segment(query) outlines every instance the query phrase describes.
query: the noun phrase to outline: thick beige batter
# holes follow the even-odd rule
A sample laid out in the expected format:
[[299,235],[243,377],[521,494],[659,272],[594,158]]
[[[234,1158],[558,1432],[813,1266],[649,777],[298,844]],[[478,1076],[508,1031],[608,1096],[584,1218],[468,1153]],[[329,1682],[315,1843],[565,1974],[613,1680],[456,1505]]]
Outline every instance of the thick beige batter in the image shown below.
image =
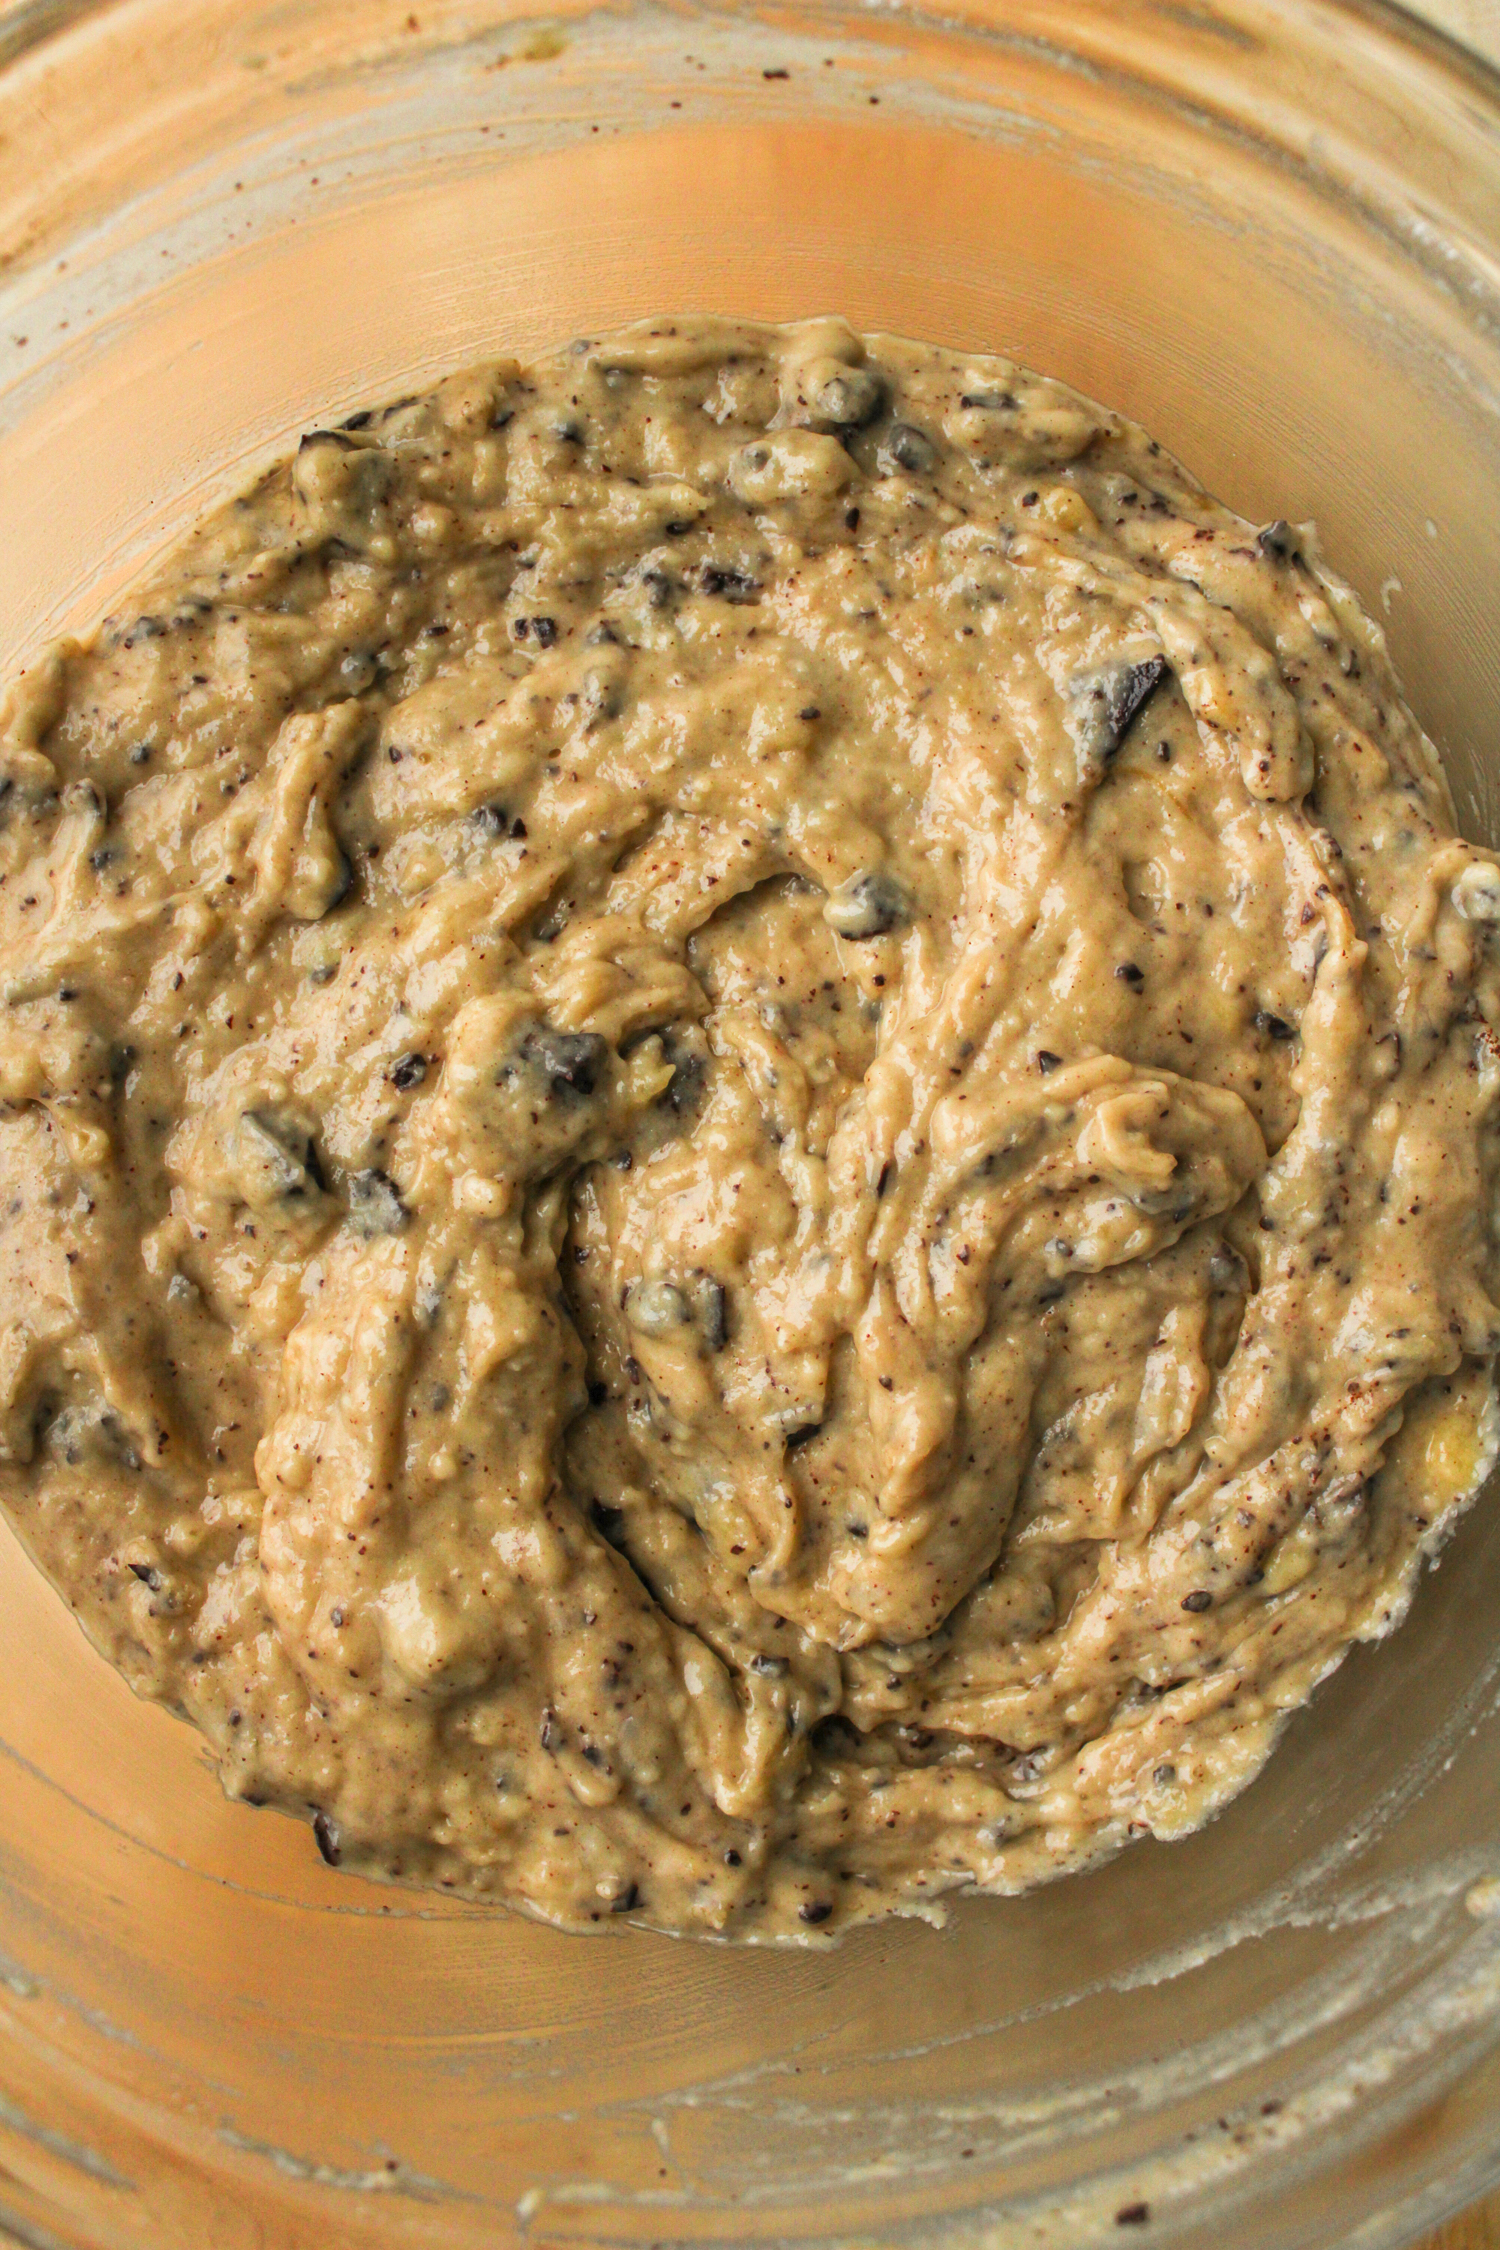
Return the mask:
[[825,1932],[971,1884],[1003,1891],[1204,1819],[1258,1770],[1282,1720],[1355,1640],[1383,1633],[1489,1455],[1500,871],[1460,840],[1434,755],[1399,698],[1378,634],[1285,524],[1257,533],[1209,499],[1135,427],[1011,365],[815,323],[777,332],[694,320],[582,343],[532,371],[499,362],[303,442],[295,459],[204,525],[122,614],[22,675],[0,725],[0,1491],[22,1537],[129,1680],[205,1730],[232,1794],[305,1812],[330,1861],[512,1899],[570,1925],[617,1915],[745,1937]]

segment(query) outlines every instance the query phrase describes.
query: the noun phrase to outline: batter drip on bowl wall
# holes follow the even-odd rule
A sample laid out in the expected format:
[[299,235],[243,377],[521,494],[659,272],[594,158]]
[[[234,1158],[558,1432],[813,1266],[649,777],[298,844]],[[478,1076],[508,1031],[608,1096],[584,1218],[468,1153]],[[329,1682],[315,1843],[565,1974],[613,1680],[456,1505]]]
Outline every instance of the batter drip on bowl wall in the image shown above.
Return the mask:
[[829,1932],[972,1885],[1005,1892],[1205,1819],[1255,1775],[1284,1720],[1355,1641],[1383,1634],[1494,1453],[1497,862],[1459,839],[1438,759],[1401,699],[1379,633],[1287,524],[1256,531],[1210,499],[1138,427],[1010,363],[812,322],[782,330],[684,319],[582,342],[529,370],[497,361],[325,431],[194,532],[129,607],[13,683],[0,729],[0,1496],[26,1544],[130,1683],[202,1727],[231,1794],[303,1812],[334,1864],[515,1901],[569,1926],[626,1914],[668,1929],[761,1938]]

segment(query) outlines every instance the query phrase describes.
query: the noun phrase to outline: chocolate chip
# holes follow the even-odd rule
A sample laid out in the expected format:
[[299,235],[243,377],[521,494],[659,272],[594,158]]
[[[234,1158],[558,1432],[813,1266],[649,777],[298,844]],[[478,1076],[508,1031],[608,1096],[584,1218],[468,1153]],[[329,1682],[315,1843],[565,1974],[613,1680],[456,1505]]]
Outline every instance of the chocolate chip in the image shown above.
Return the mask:
[[1278,1042],[1292,1041],[1296,1036],[1296,1027],[1286,1019],[1269,1011],[1262,1009],[1256,1011],[1253,1021],[1256,1030]]
[[1212,1608],[1213,1598],[1209,1591],[1200,1589],[1190,1593],[1182,1599],[1181,1606],[1184,1611],[1200,1614]]
[[1150,2223],[1150,2206],[1144,2202],[1138,2202],[1121,2208],[1115,2215],[1115,2224],[1122,2226],[1135,2226]]
[[1284,519],[1278,519],[1257,532],[1257,542],[1263,554],[1270,559],[1285,562],[1301,559],[1302,550],[1300,538],[1292,526]]
[[507,807],[497,801],[479,805],[471,815],[473,823],[485,836],[498,839],[506,836],[511,822]]
[[1038,1069],[1044,1075],[1048,1075],[1061,1066],[1062,1058],[1054,1052],[1045,1049],[1038,1051],[1035,1058]]
[[625,1549],[625,1509],[611,1506],[608,1501],[589,1501],[589,1521],[603,1541],[620,1553]]
[[606,1040],[597,1033],[574,1033],[543,1027],[527,1036],[522,1051],[539,1066],[552,1098],[581,1100],[592,1096],[609,1051]]
[[717,564],[705,564],[698,574],[697,583],[703,594],[740,606],[758,600],[761,590],[757,581],[748,573],[734,566]]
[[243,1112],[234,1129],[233,1153],[243,1190],[254,1205],[273,1198],[288,1203],[311,1203],[327,1186],[315,1143],[298,1118],[270,1109]]
[[810,1901],[802,1905],[798,1910],[800,1919],[806,1924],[815,1926],[827,1921],[831,1917],[833,1910],[831,1903],[824,1901]]
[[831,894],[824,909],[827,922],[837,935],[852,941],[865,941],[888,934],[907,917],[908,907],[904,892],[894,878],[884,870],[874,870],[858,875]]
[[711,1276],[704,1275],[694,1278],[693,1289],[696,1312],[709,1352],[716,1353],[724,1349],[728,1339],[728,1302],[725,1287]]
[[393,1066],[389,1075],[391,1084],[401,1093],[412,1090],[423,1082],[427,1069],[426,1057],[416,1052],[410,1052],[400,1057]]
[[930,475],[937,464],[937,447],[927,434],[912,424],[898,421],[891,426],[877,452],[877,464],[885,474],[904,472],[916,475]]
[[337,1826],[324,1811],[319,1810],[314,1817],[312,1825],[317,1847],[324,1861],[331,1867],[337,1867],[341,1864],[342,1852],[340,1833]]
[[1072,708],[1069,721],[1083,779],[1097,778],[1120,749],[1132,725],[1170,672],[1165,657],[1160,655],[1138,662],[1122,662],[1075,674],[1067,685]]
[[369,1168],[350,1173],[347,1182],[351,1224],[358,1237],[370,1240],[400,1232],[409,1224],[411,1214],[390,1177],[380,1168]]

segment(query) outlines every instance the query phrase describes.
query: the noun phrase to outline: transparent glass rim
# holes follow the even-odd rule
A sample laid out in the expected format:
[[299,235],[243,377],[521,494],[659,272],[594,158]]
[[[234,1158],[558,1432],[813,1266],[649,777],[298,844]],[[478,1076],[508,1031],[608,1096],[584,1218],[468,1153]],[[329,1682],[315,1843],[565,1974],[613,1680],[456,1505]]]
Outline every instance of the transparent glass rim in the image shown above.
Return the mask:
[[[1398,55],[1405,52],[1464,92],[1467,102],[1483,111],[1500,144],[1500,66],[1398,0],[1317,0],[1318,14],[1370,32]],[[60,43],[90,22],[127,12],[133,0],[0,0],[0,76],[35,58],[52,43]],[[1496,2143],[1484,2164],[1471,2164],[1446,2205],[1435,2205],[1417,2221],[1407,2209],[1370,2222],[1358,2238],[1362,2250],[1401,2250],[1420,2229],[1439,2223],[1447,2214],[1500,2183],[1500,2130],[1497,2126]],[[964,9],[945,0],[892,0],[879,12],[886,28],[899,27],[903,17],[951,23],[956,30],[966,28]]]
[[[1481,92],[1494,107],[1500,122],[1500,64],[1402,0],[1321,0],[1324,12],[1374,27],[1395,42],[1436,59]],[[62,36],[81,22],[129,6],[129,0],[0,0],[0,70],[53,39]],[[889,12],[894,17],[919,12],[909,0],[895,0]],[[946,12],[941,5],[920,9],[925,17]]]

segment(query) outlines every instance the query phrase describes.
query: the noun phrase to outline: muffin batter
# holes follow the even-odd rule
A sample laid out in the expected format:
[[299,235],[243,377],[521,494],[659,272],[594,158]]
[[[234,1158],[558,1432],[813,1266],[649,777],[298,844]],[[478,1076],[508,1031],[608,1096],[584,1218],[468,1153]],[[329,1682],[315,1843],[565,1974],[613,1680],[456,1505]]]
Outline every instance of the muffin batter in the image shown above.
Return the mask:
[[0,1497],[25,1542],[129,1681],[204,1729],[231,1795],[303,1812],[331,1863],[520,1902],[549,1919],[764,1937],[825,1933],[971,1885],[1003,1892],[1204,1820],[1260,1768],[1284,1719],[1355,1641],[1381,1635],[1491,1457],[1500,869],[1458,837],[1436,757],[1399,697],[1378,632],[1285,523],[1256,532],[1211,500],[1135,426],[1008,362],[855,334],[832,319],[780,330],[683,320],[580,343],[530,371],[497,361],[324,431],[194,533],[124,611],[22,674],[0,713]]

